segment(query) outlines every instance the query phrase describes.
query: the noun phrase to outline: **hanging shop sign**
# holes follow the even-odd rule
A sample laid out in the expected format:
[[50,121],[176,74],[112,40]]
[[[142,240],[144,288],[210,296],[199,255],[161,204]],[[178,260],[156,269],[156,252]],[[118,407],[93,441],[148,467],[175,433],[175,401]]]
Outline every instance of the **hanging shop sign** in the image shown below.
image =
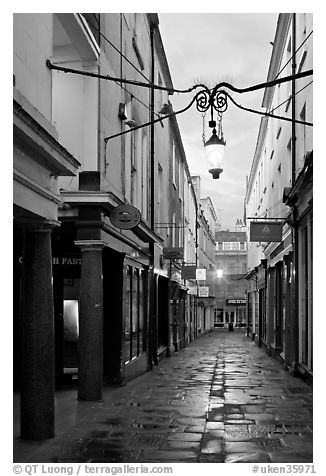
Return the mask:
[[171,281],[178,282],[176,283],[182,284],[182,282],[181,275],[179,271],[174,271],[171,275]]
[[120,229],[124,229],[126,230],[135,228],[139,224],[141,220],[141,215],[140,211],[136,208],[130,205],[119,205],[112,210],[109,216],[111,223],[116,227]]
[[197,296],[197,287],[196,287],[192,286],[194,287],[189,287],[188,290],[188,294],[190,295]]
[[164,259],[183,259],[183,251],[184,253],[183,247],[165,247],[167,248],[163,248],[163,255]]
[[250,222],[250,242],[282,242],[282,231],[283,223],[281,222],[259,221],[261,222]]
[[187,280],[192,279],[196,279],[196,266],[188,265],[181,267],[181,275],[182,279]]
[[198,289],[198,297],[209,297],[209,287],[207,286],[199,286]]
[[227,299],[226,300],[226,304],[229,305],[246,305],[247,302],[246,299],[238,298],[240,299],[229,298]]
[[205,268],[203,269],[196,269],[196,280],[206,280],[206,270]]

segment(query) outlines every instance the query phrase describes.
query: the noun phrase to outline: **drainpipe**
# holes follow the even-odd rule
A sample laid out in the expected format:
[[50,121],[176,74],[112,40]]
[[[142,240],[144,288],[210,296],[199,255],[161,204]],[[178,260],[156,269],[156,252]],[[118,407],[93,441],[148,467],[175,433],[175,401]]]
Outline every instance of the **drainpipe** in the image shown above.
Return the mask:
[[[149,322],[148,363],[149,369],[158,364],[157,351],[157,317],[156,312],[155,289],[154,260],[154,242],[149,243],[150,258],[149,281]],[[150,95],[150,119],[152,123],[150,126],[150,225],[153,232],[155,228],[155,157],[155,131],[153,122],[155,118],[154,115],[154,88],[151,88]],[[155,84],[154,77],[155,72],[154,63],[155,59],[154,48],[155,25],[150,22],[150,37],[151,59],[151,72],[150,79],[152,84]]]
[[[122,194],[124,201],[125,199],[126,192],[125,181],[125,138],[123,135],[121,138],[121,178]],[[123,42],[123,15],[124,14],[120,13],[120,51],[122,52],[124,51]],[[120,77],[122,80],[123,76],[123,58],[121,54],[120,56]],[[123,121],[121,121],[121,131],[122,133],[124,127],[123,125]]]
[[[151,228],[154,232],[155,224],[155,186],[154,182],[155,178],[155,144],[154,140],[155,126],[153,123],[155,119],[154,110],[154,88],[151,88],[150,97],[150,119],[152,123],[150,127],[150,196],[151,204],[150,208],[151,216]],[[151,25],[150,28],[151,59],[151,83],[154,84],[155,82],[154,73],[155,75],[154,64],[155,59],[154,54],[154,36],[155,32],[153,24]]]
[[[291,360],[292,364],[292,373],[295,374],[297,370],[298,356],[298,341],[299,337],[298,326],[299,325],[298,320],[298,235],[297,212],[296,205],[293,208],[293,248],[294,252],[293,259],[293,267],[294,271],[293,280],[293,302],[292,325],[293,338],[292,347],[292,356]],[[296,102],[295,98],[296,90],[295,78],[292,81],[292,187],[294,187],[296,176],[296,125],[295,121],[296,115]],[[296,13],[292,13],[292,74],[295,74],[296,70]]]

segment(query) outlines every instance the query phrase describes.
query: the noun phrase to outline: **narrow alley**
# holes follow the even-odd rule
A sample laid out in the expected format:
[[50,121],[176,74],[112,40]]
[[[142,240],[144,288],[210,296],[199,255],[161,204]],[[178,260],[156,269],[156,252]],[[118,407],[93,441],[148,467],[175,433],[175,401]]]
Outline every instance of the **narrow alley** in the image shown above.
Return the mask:
[[[135,379],[123,387],[104,386],[102,402],[88,402],[78,401],[75,387],[56,391],[56,436],[51,439],[33,442],[19,439],[19,423],[14,424],[14,462],[83,463],[154,463],[180,462],[187,463],[252,463],[300,463],[313,461],[312,414],[313,397],[311,387],[301,380],[290,375],[277,361],[270,357],[240,330],[229,332],[223,329],[215,331],[196,340],[173,356],[162,360],[155,369]],[[15,405],[19,407],[18,395],[15,395]]]

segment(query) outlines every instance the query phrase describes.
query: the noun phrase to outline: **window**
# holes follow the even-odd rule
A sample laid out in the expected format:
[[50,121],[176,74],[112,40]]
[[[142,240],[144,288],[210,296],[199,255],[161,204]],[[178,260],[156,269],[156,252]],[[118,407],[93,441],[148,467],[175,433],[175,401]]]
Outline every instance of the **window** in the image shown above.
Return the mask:
[[182,201],[183,197],[183,191],[184,179],[183,175],[184,171],[183,168],[183,164],[180,158],[179,165],[179,196]]
[[242,250],[242,251],[246,249],[246,243],[244,242],[240,242],[240,250]]
[[140,269],[127,265],[125,272],[124,305],[125,331],[125,362],[127,363],[141,354],[143,350],[143,336],[144,314],[144,296],[143,291],[144,271]]
[[281,162],[278,167],[278,172],[281,173]]
[[279,127],[276,137],[276,139],[279,139],[282,129],[282,127]]
[[142,207],[142,215],[146,221],[148,218],[148,210],[149,196],[150,190],[148,184],[149,171],[149,167],[150,163],[148,157],[148,137],[146,132],[143,128],[142,133],[142,146],[141,151],[142,149],[141,162],[141,177],[142,181],[141,186],[142,201],[141,199]]
[[302,68],[306,58],[307,52],[308,51],[304,50],[301,55],[300,58],[299,62],[298,67],[297,73],[300,73],[302,70]]
[[[158,111],[161,111],[163,106],[163,98],[162,94],[163,92],[160,88],[157,92],[158,98]],[[160,74],[158,71],[158,85],[161,86],[163,85],[162,79]]]
[[289,95],[289,98],[286,103],[285,107],[285,111],[286,113],[289,109],[291,103],[292,97],[293,96]]
[[274,155],[274,151],[273,149],[270,156],[270,161],[273,157]]
[[[304,125],[301,127],[303,128],[302,133],[301,139],[302,143],[302,156],[304,156],[306,151],[306,126]],[[300,113],[300,118],[304,123],[306,120],[306,105],[305,103]]]
[[[161,223],[162,219],[162,215],[161,215],[164,197],[163,196],[163,172],[160,163],[158,163],[158,170],[157,191],[157,208],[156,212],[157,220],[158,223]],[[161,231],[163,230],[158,230]]]
[[82,15],[87,22],[88,25],[98,45],[100,45],[100,14],[98,13],[83,13]]
[[172,146],[172,182],[176,189],[177,179],[176,181],[177,167],[177,161],[176,156],[175,145],[172,137],[171,136]]
[[[87,163],[90,168],[87,170],[96,170],[96,148],[95,139],[98,126],[97,119],[97,105],[94,99],[98,92],[98,83],[92,82],[83,75],[66,75],[52,73],[52,122],[56,124],[59,142],[84,164],[86,151],[84,146],[87,142]],[[98,48],[95,37],[96,31],[90,27],[90,22],[96,26],[98,14],[75,15],[71,13],[58,13],[53,15],[52,48],[51,61],[73,68],[78,64],[81,70],[91,71],[89,64],[95,65],[98,58]]]
[[137,38],[136,36],[133,36],[132,41],[133,48],[139,64],[141,70],[144,70],[144,61],[142,56],[138,45]]

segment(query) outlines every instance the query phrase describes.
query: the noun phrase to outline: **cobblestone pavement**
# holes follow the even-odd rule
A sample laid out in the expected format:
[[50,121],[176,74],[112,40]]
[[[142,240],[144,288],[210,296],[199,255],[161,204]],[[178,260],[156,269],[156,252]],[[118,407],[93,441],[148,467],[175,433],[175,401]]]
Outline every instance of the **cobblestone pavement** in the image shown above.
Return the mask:
[[216,331],[199,338],[175,355],[161,361],[158,367],[122,387],[104,387],[104,402],[81,402],[76,399],[76,390],[58,392],[56,398],[57,432],[55,438],[40,442],[25,442],[16,437],[14,443],[14,462],[91,463],[165,463],[169,462],[198,463],[239,463],[243,462],[272,463],[297,463],[312,462],[313,439],[312,428],[312,389],[300,379],[292,377],[281,365],[259,348],[241,332]]

